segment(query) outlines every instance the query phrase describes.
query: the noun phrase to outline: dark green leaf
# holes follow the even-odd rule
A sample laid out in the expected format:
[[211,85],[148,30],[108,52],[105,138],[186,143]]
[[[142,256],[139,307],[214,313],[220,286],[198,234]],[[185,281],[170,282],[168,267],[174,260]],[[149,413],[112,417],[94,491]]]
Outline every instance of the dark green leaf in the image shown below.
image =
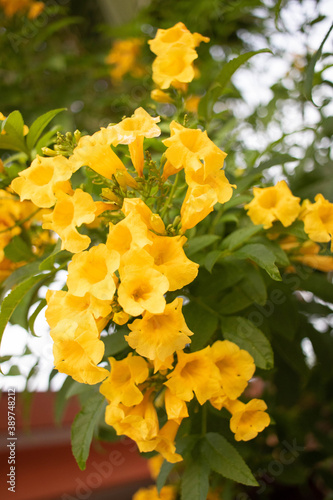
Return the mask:
[[222,323],[222,331],[224,338],[237,344],[241,348],[247,350],[252,356],[256,365],[260,368],[265,369],[271,369],[274,363],[273,352],[270,343],[264,334],[248,319],[240,316],[232,316],[223,318]]
[[6,257],[13,262],[19,262],[26,261],[32,259],[34,255],[31,250],[31,247],[17,234],[5,248],[4,251]]
[[196,302],[192,301],[183,307],[183,313],[188,327],[194,334],[191,338],[191,349],[195,351],[204,347],[216,330],[218,323],[218,318],[210,313],[211,312]]
[[212,235],[208,234],[207,235],[197,236],[189,240],[185,248],[186,253],[188,257],[190,257],[196,253],[200,251],[214,243],[220,239],[220,237],[216,235]]
[[67,109],[65,108],[61,108],[52,110],[42,115],[35,120],[31,126],[27,135],[27,146],[30,150],[34,147],[43,131],[52,119],[59,113]]
[[233,481],[250,486],[258,486],[258,484],[250,470],[235,448],[223,437],[219,434],[215,433],[207,433],[202,442],[202,453],[212,469],[219,474]]
[[213,250],[213,251],[208,253],[205,259],[205,266],[208,271],[211,272],[218,259],[221,255],[223,251],[219,250]]
[[71,435],[72,443],[72,452],[81,470],[84,470],[86,466],[86,462],[88,457],[91,443],[95,427],[101,416],[106,404],[106,400],[100,393],[96,393],[86,401],[86,403],[81,410],[76,416],[72,425]]
[[256,243],[246,245],[234,253],[234,257],[241,258],[250,259],[257,263],[261,267],[268,273],[271,278],[277,281],[281,281],[282,279],[278,267],[275,265],[276,257],[272,251],[268,249],[266,245],[260,244],[254,244]]
[[129,347],[123,332],[115,332],[103,337],[102,338],[102,339],[105,345],[105,356],[113,356],[118,353]]
[[47,303],[45,299],[41,299],[40,302],[33,313],[31,315],[28,321],[28,325],[29,329],[32,334],[32,335],[37,336],[34,329],[34,324],[37,317],[42,310],[47,304]]
[[61,246],[61,240],[58,240],[58,241],[52,253],[47,257],[40,263],[39,268],[41,271],[46,270],[50,270],[54,269],[54,264],[57,263],[62,263],[70,259],[72,255],[71,253],[65,250],[60,250]]
[[234,250],[238,248],[253,236],[261,231],[263,227],[262,225],[251,225],[246,227],[238,229],[227,236],[222,242],[221,248],[230,250]]
[[[166,460],[163,461],[159,474],[156,481],[156,486],[159,493],[164,485],[171,471],[176,464],[175,463],[171,463]],[[176,446],[176,452],[184,456],[184,452],[192,449],[195,444],[196,444],[197,440],[196,436],[188,435],[182,438],[177,439]]]
[[233,314],[243,310],[250,306],[253,302],[252,298],[242,290],[241,285],[240,285],[230,292],[224,295],[220,303],[219,308],[219,312],[226,315]]
[[207,462],[196,460],[198,461],[193,461],[187,464],[184,472],[182,476],[181,487],[181,500],[206,500],[209,488],[209,474],[210,470],[209,466]]

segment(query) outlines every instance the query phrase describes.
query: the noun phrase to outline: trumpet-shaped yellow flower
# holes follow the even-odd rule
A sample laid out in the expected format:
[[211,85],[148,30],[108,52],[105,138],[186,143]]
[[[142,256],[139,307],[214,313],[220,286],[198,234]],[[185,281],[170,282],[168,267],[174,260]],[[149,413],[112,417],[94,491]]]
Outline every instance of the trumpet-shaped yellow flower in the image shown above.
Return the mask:
[[143,313],[145,310],[153,314],[159,314],[163,312],[166,304],[164,296],[169,287],[169,282],[165,276],[153,268],[153,258],[144,250],[126,252],[126,259],[123,258],[123,262],[119,272],[121,281],[118,291],[118,301],[124,311],[133,316],[137,316]]
[[201,42],[209,42],[210,38],[205,37],[198,33],[191,33],[181,21],[174,26],[168,29],[158,29],[156,35],[154,39],[149,41],[150,48],[152,52],[159,56],[164,54],[171,46],[176,45],[182,45],[186,47],[193,48],[197,47]]
[[169,420],[173,420],[180,425],[182,419],[189,416],[187,406],[184,400],[181,399],[173,394],[168,387],[165,392],[165,409]]
[[68,267],[68,274],[67,285],[70,293],[79,297],[84,297],[86,293],[91,293],[96,299],[112,301],[116,289],[115,278],[114,272],[119,268],[120,258],[118,252],[110,251],[104,244],[100,244],[87,251],[74,255],[72,261]]
[[159,431],[156,437],[151,439],[142,440],[137,441],[137,444],[141,452],[147,452],[155,450],[163,456],[168,462],[172,463],[176,463],[182,460],[182,456],[176,453],[176,448],[174,442],[175,437],[177,433],[179,426],[177,422],[173,420],[169,420]]
[[80,189],[76,189],[72,197],[63,192],[58,192],[56,204],[52,213],[43,216],[43,228],[55,231],[60,237],[62,241],[61,249],[65,249],[73,253],[77,253],[86,249],[89,245],[91,240],[87,235],[82,235],[75,229],[84,223],[89,224],[95,219],[95,215],[97,208],[90,194],[84,192]]
[[124,219],[115,225],[110,224],[109,228],[109,233],[106,244],[109,249],[116,250],[121,256],[130,250],[139,249],[152,244],[152,239],[149,234],[147,226],[138,213],[134,211],[128,214]]
[[141,488],[133,495],[132,500],[176,500],[176,488],[172,485],[162,486],[162,488],[159,494],[156,486],[151,486],[147,488]]
[[153,243],[150,247],[146,249],[154,258],[154,267],[160,272],[166,276],[169,282],[169,290],[171,291],[179,289],[192,282],[197,277],[199,265],[188,259],[183,249],[183,246],[187,240],[184,236],[167,237],[169,236],[157,236],[153,235]]
[[181,351],[177,352],[178,358],[178,362],[175,368],[167,377],[169,379],[165,384],[170,390],[172,394],[185,401],[190,401],[195,394],[200,404],[204,404],[207,400],[219,393],[221,388],[220,379],[220,374],[218,369],[212,360],[210,354],[210,348],[208,345],[205,349],[188,354]]
[[153,231],[160,234],[165,234],[165,227],[163,222],[161,218],[158,214],[154,214],[146,204],[139,198],[126,198],[123,203],[122,212],[127,216],[133,212],[138,213],[148,228]]
[[253,192],[254,196],[253,200],[244,207],[248,211],[248,215],[255,225],[263,224],[264,228],[267,229],[271,227],[275,221],[279,221],[286,227],[292,224],[298,216],[300,211],[300,198],[293,196],[286,182],[284,181],[280,181],[274,186],[266,188],[253,188]]
[[36,159],[32,162],[31,166],[19,173],[19,176],[12,181],[11,186],[14,191],[19,194],[21,200],[30,200],[39,207],[44,208],[52,207],[56,202],[56,198],[55,193],[59,190],[67,190],[63,188],[68,186],[63,182],[69,180],[76,168],[71,161],[63,156],[49,157],[41,157],[37,155]]
[[131,352],[127,357],[122,360],[118,361],[114,358],[110,356],[109,360],[111,367],[111,371],[108,378],[103,383],[100,388],[100,392],[113,404],[121,403],[129,408],[140,403],[143,399],[143,394],[137,386],[145,381],[149,374],[148,364],[141,356],[134,356]]
[[177,298],[171,303],[166,305],[162,314],[151,314],[149,311],[144,313],[142,319],[136,319],[133,323],[128,325],[131,331],[131,333],[125,337],[130,346],[137,351],[140,355],[152,360],[158,359],[163,362],[177,350],[182,350],[190,341],[189,336],[193,334],[188,328],[182,313],[182,298]]
[[324,272],[328,272],[333,271],[333,257],[325,255],[320,255],[319,253],[321,249],[319,245],[312,241],[299,242],[296,237],[292,236],[288,236],[278,243],[282,249],[288,252],[290,260],[299,262],[305,265]]
[[195,72],[192,63],[198,56],[195,50],[188,47],[182,46],[172,45],[169,50],[157,57],[154,61],[152,66],[153,76],[153,81],[163,90],[168,88],[172,85],[180,83],[187,83],[192,81],[195,75]]
[[188,129],[173,120],[170,125],[171,136],[163,141],[167,148],[165,155],[168,161],[164,171],[164,178],[184,168],[186,173],[201,171],[202,184],[207,176],[220,170],[223,166],[226,153],[219,149],[208,137],[206,131],[202,131],[198,129]]
[[232,406],[229,411],[231,411],[232,415],[230,422],[230,428],[235,435],[236,441],[247,441],[256,437],[258,433],[268,426],[270,422],[270,416],[264,411],[268,408],[264,400],[254,399],[245,404],[239,401],[233,402]]
[[89,293],[86,293],[83,297],[78,297],[66,291],[48,290],[46,294],[47,308],[45,312],[45,316],[50,328],[55,328],[58,323],[64,318],[71,320],[75,320],[83,323],[86,316],[91,315],[97,320],[105,318],[111,313],[111,306],[109,301],[99,300]]
[[158,137],[161,133],[160,128],[155,124],[160,121],[160,117],[151,117],[142,107],[136,109],[132,117],[126,118],[116,125],[113,128],[116,133],[117,141],[118,144],[126,144],[129,146],[129,150],[132,162],[139,176],[143,176],[144,161],[143,142],[145,137],[148,138]]
[[216,341],[211,347],[211,358],[219,369],[221,377],[221,384],[223,391],[228,398],[235,399],[239,397],[246,387],[248,382],[255,372],[255,365],[252,356],[246,351],[240,348],[235,344],[227,340],[222,341]]
[[311,240],[318,242],[327,242],[331,241],[331,251],[333,251],[333,204],[324,198],[322,194],[317,194],[315,198],[315,203],[310,203],[307,199],[303,204],[300,219],[304,221],[304,229]]
[[45,9],[45,4],[42,2],[31,0],[0,0],[0,5],[4,10],[6,17],[10,18],[11,17],[18,13],[23,14],[27,13],[28,19],[34,19]]
[[108,64],[113,65],[110,71],[110,75],[113,82],[116,84],[121,82],[124,75],[128,73],[135,77],[144,76],[145,70],[138,62],[138,58],[141,52],[141,48],[143,43],[143,40],[139,38],[128,38],[123,40],[116,40],[113,44],[111,49],[105,61]]
[[54,342],[53,350],[55,367],[59,372],[68,374],[75,380],[79,382],[92,385],[100,382],[106,378],[108,374],[107,370],[96,365],[101,361],[103,357],[105,347],[103,342],[99,338],[99,333],[95,322],[92,317],[86,316],[84,322],[79,322],[69,319],[64,319],[59,322],[56,327],[51,330],[50,334]]
[[78,168],[85,166],[87,166],[99,174],[111,180],[112,175],[117,175],[119,172],[123,176],[125,184],[132,187],[136,187],[137,185],[135,181],[127,171],[125,166],[112,149],[110,144],[117,145],[117,136],[114,130],[114,126],[107,129],[103,129],[90,136],[89,135],[81,137],[76,148],[74,149],[73,154],[70,158],[71,162]]

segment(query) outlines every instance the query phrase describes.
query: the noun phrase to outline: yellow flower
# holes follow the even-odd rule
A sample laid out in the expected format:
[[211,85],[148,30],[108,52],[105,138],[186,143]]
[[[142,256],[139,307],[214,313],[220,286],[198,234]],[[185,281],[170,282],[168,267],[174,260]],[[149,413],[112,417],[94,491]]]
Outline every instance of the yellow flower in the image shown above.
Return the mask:
[[198,112],[198,108],[201,97],[197,95],[190,95],[185,101],[185,107],[186,111],[194,113],[196,113]]
[[96,299],[112,301],[116,288],[114,272],[119,268],[120,258],[118,252],[110,251],[104,244],[100,244],[84,252],[74,255],[72,261],[68,267],[68,274],[67,285],[70,293],[79,297],[84,297],[86,293],[91,293]]
[[86,316],[91,315],[97,320],[106,318],[111,312],[111,306],[109,301],[100,300],[88,293],[81,297],[78,297],[66,291],[48,290],[46,294],[47,308],[45,312],[45,316],[50,328],[55,328],[58,323],[63,318],[70,320],[75,320],[83,323]]
[[113,126],[117,139],[117,144],[126,144],[129,146],[129,150],[132,162],[139,176],[143,176],[144,161],[143,142],[145,137],[148,138],[158,137],[161,133],[160,128],[155,124],[160,121],[160,117],[152,117],[141,107],[136,109],[132,117],[123,119],[119,124]]
[[182,45],[186,46],[190,48],[194,48],[198,46],[202,41],[207,43],[210,39],[207,37],[205,37],[198,33],[191,33],[181,21],[174,26],[168,29],[158,29],[158,30],[154,39],[148,42],[150,46],[151,51],[157,55],[161,55],[165,53],[171,46],[175,45]]
[[126,252],[126,259],[124,258],[119,272],[121,281],[118,291],[118,301],[124,311],[133,316],[138,316],[146,310],[153,314],[159,314],[163,312],[166,304],[164,294],[168,291],[169,283],[166,277],[155,269],[153,269],[153,258],[144,250],[134,250]]
[[139,249],[152,244],[152,238],[149,238],[148,229],[145,223],[137,212],[133,211],[128,214],[124,219],[115,225],[110,224],[109,229],[109,233],[106,244],[109,249],[116,250],[121,256],[130,250]]
[[163,362],[176,351],[184,348],[190,341],[189,336],[193,334],[188,328],[182,313],[182,298],[177,298],[171,303],[166,305],[162,314],[151,314],[149,311],[144,313],[142,319],[137,319],[132,323],[128,325],[131,331],[131,333],[125,337],[130,346],[137,351],[140,355],[152,360],[157,358]]
[[159,89],[153,89],[151,92],[151,98],[155,101],[162,103],[170,103],[174,102],[174,101],[169,94]]
[[143,76],[145,72],[144,67],[137,62],[141,52],[141,48],[143,44],[143,40],[139,38],[129,38],[127,39],[114,41],[111,49],[105,61],[108,64],[113,65],[110,71],[110,75],[113,82],[116,84],[121,82],[124,75],[128,73],[135,77]]
[[132,212],[138,213],[148,228],[153,231],[160,234],[165,234],[165,228],[164,224],[162,220],[158,214],[154,214],[146,204],[139,198],[125,198],[123,204],[122,208],[122,212],[127,216]]
[[112,175],[118,175],[119,173],[123,176],[125,184],[132,187],[136,187],[137,185],[135,181],[127,171],[125,166],[112,149],[110,144],[117,145],[117,138],[112,126],[107,129],[103,129],[95,133],[91,136],[88,135],[81,137],[76,148],[74,149],[73,154],[70,159],[77,169],[83,166],[87,166],[99,174],[111,180]]
[[137,441],[138,446],[141,452],[147,452],[154,450],[161,454],[168,462],[172,463],[176,463],[182,460],[182,456],[176,453],[176,448],[174,442],[175,437],[179,428],[179,424],[174,420],[168,420],[164,425],[159,431],[157,437],[152,439],[143,441]]
[[89,245],[91,241],[89,237],[81,234],[75,229],[85,223],[89,224],[95,219],[96,207],[94,202],[90,194],[84,192],[80,189],[76,189],[72,197],[62,192],[57,192],[57,201],[52,213],[43,216],[43,228],[55,231],[60,237],[62,241],[61,250],[65,249],[73,253],[77,253],[86,249]]
[[133,495],[132,500],[176,500],[176,488],[172,485],[167,485],[163,486],[159,494],[156,486],[152,486],[145,488],[141,488]]
[[154,259],[154,267],[160,272],[166,276],[169,282],[169,290],[172,291],[183,288],[186,285],[192,282],[197,277],[199,265],[188,259],[183,249],[183,246],[187,240],[184,236],[177,236],[173,237],[167,236],[157,236],[153,235],[153,243],[150,247],[146,249]]
[[267,229],[271,227],[274,221],[279,221],[286,227],[292,224],[298,216],[300,211],[300,198],[293,196],[286,182],[284,181],[280,181],[274,186],[266,188],[253,188],[253,192],[254,196],[253,200],[244,207],[248,212],[248,215],[255,225],[263,224],[264,228]]
[[202,350],[188,354],[181,351],[177,352],[178,358],[178,362],[174,370],[166,377],[169,379],[165,384],[170,390],[172,394],[185,401],[190,401],[194,396],[193,391],[201,405],[209,399],[220,392],[220,374],[218,369],[211,359],[209,346]]
[[69,319],[64,319],[59,322],[56,327],[51,330],[50,334],[54,342],[53,350],[55,367],[58,371],[69,375],[78,382],[92,385],[100,382],[106,378],[108,374],[107,370],[96,365],[101,361],[103,357],[105,347],[103,342],[99,338],[99,333],[95,322],[92,317],[86,316],[83,322],[79,322]]
[[319,253],[321,249],[319,245],[312,241],[306,241],[302,243],[298,241],[296,237],[292,236],[288,236],[279,243],[282,249],[289,253],[290,260],[300,262],[305,265],[324,272],[328,272],[333,271],[333,257],[325,255],[320,255]]
[[189,416],[187,406],[185,402],[181,399],[173,394],[168,387],[165,392],[165,407],[167,415],[169,420],[173,420],[180,425],[182,419]]
[[56,198],[55,194],[57,190],[68,190],[69,184],[64,185],[64,181],[68,181],[71,177],[73,172],[76,170],[74,165],[64,156],[48,157],[40,157],[38,154],[36,158],[32,163],[30,167],[19,173],[19,176],[12,181],[11,186],[14,191],[19,194],[21,201],[26,199],[30,200],[37,206],[43,208],[48,208],[53,206],[56,202]]
[[144,382],[147,378],[149,374],[148,365],[146,361],[140,356],[134,356],[131,352],[127,357],[122,360],[118,361],[114,358],[110,356],[109,360],[111,367],[111,371],[108,378],[103,383],[100,388],[100,392],[113,404],[121,403],[128,407],[134,406],[140,403],[143,399],[143,395],[137,385]]
[[195,75],[195,72],[192,63],[198,56],[195,50],[188,47],[173,45],[167,51],[156,58],[152,65],[153,77],[153,81],[163,90],[175,85],[173,84],[184,83],[188,83],[192,81]]
[[216,341],[211,347],[211,358],[219,369],[221,377],[221,384],[223,391],[229,399],[235,399],[239,397],[246,387],[248,382],[255,372],[255,365],[252,356],[246,351],[240,348],[235,344],[227,340],[222,341]]
[[315,203],[310,203],[307,199],[303,204],[300,219],[304,221],[304,229],[311,240],[318,242],[327,242],[331,241],[331,251],[333,251],[333,242],[332,238],[333,234],[333,204],[324,198],[322,194],[317,194],[315,198]]
[[233,403],[229,411],[231,411],[232,415],[230,422],[230,428],[235,435],[236,442],[241,440],[247,441],[256,437],[259,432],[269,425],[270,421],[270,416],[264,411],[268,408],[264,400],[254,399],[245,404],[238,401]]
[[186,128],[174,121],[170,125],[171,136],[163,141],[167,148],[165,155],[168,161],[164,170],[164,177],[166,178],[173,173],[185,168],[186,173],[200,171],[203,182],[207,176],[220,170],[223,166],[224,160],[227,155],[214,144],[208,137],[206,131],[202,131],[198,129],[190,129]]

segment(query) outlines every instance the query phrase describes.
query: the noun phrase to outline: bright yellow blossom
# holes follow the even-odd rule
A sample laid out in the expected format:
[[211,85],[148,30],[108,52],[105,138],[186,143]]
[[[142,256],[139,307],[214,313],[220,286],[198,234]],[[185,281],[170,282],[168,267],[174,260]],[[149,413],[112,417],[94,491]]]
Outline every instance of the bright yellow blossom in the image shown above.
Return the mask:
[[172,485],[167,485],[163,486],[159,494],[156,486],[152,486],[145,488],[141,488],[133,495],[132,500],[176,500],[176,488]]
[[255,370],[255,365],[252,356],[246,351],[240,348],[235,344],[227,340],[222,341],[216,341],[210,348],[211,358],[219,369],[221,377],[221,384],[223,391],[228,398],[235,399],[239,397],[247,386],[248,382],[253,375]]
[[137,319],[132,323],[128,325],[131,331],[131,333],[125,337],[130,346],[137,351],[140,355],[152,360],[157,358],[163,362],[176,351],[184,348],[190,341],[189,336],[193,334],[188,328],[182,313],[182,298],[177,298],[171,303],[166,305],[164,311],[160,314],[152,314],[146,311],[143,315],[142,319]]
[[72,260],[68,267],[68,274],[67,285],[70,293],[79,297],[84,297],[85,293],[90,293],[98,299],[112,301],[116,288],[114,272],[119,268],[120,258],[118,252],[110,251],[104,244],[100,244],[84,252],[74,255]]
[[138,212],[132,211],[121,221],[114,225],[110,223],[109,229],[109,233],[106,244],[109,249],[116,250],[121,255],[125,254],[128,251],[136,248],[140,249],[152,244],[152,239],[148,233],[148,229]]
[[123,40],[115,40],[109,53],[105,61],[108,64],[113,65],[110,71],[110,75],[113,82],[117,84],[121,82],[124,75],[128,73],[135,77],[144,76],[145,70],[138,62],[138,58],[141,52],[141,48],[144,42],[139,38],[128,38]]
[[168,88],[176,83],[188,83],[192,81],[195,75],[194,69],[192,63],[198,56],[195,50],[187,47],[172,45],[168,51],[157,57],[154,61],[152,66],[153,74],[153,81],[163,90]]
[[6,17],[11,17],[18,13],[23,13],[27,12],[29,19],[34,19],[44,10],[45,4],[42,2],[38,2],[31,0],[0,0],[0,5],[4,10]]
[[76,189],[73,196],[70,196],[61,191],[57,193],[57,201],[52,213],[43,216],[43,228],[55,231],[60,237],[62,241],[61,250],[65,249],[73,253],[77,253],[86,249],[89,245],[91,241],[87,235],[82,235],[75,229],[85,223],[89,224],[95,219],[95,215],[97,208],[90,194],[84,192],[80,189]]
[[179,426],[179,424],[174,420],[168,420],[160,430],[155,438],[147,439],[142,441],[138,440],[137,443],[140,451],[145,452],[153,451],[154,450],[161,454],[168,462],[172,463],[176,463],[182,460],[182,456],[176,453],[176,448],[174,442]]
[[176,45],[182,45],[190,48],[194,48],[198,46],[202,41],[207,43],[210,39],[207,37],[205,37],[198,33],[191,33],[181,21],[174,26],[168,29],[158,29],[156,35],[154,39],[149,41],[150,48],[152,52],[159,56],[165,53],[171,46]]
[[264,400],[254,399],[245,404],[239,401],[233,402],[230,408],[232,415],[230,422],[230,428],[235,435],[236,442],[241,440],[247,441],[256,437],[259,432],[269,425],[270,421],[270,416],[264,411],[268,408]]
[[41,157],[37,155],[36,159],[32,162],[31,166],[19,173],[19,176],[12,181],[11,186],[14,191],[19,194],[21,200],[31,200],[37,206],[43,208],[48,208],[53,206],[56,202],[56,198],[55,193],[59,190],[66,190],[68,186],[64,185],[64,181],[68,181],[71,177],[76,168],[68,159],[63,156],[49,157]]
[[103,383],[100,388],[100,392],[113,404],[121,403],[128,407],[134,406],[140,403],[143,399],[143,394],[137,386],[145,381],[149,375],[148,364],[141,356],[134,356],[130,352],[127,357],[122,360],[118,361],[114,358],[110,356],[109,360],[111,367],[111,371],[108,378]]
[[83,323],[68,319],[64,319],[59,322],[56,327],[51,330],[50,334],[54,342],[53,350],[55,367],[59,372],[68,374],[75,380],[79,382],[92,385],[100,382],[106,378],[108,374],[107,370],[96,365],[103,359],[105,345],[99,338],[99,333],[95,321],[87,316]]
[[194,392],[200,404],[204,404],[207,400],[219,393],[220,389],[220,374],[218,369],[211,359],[209,346],[199,351],[187,354],[181,351],[177,352],[178,362],[174,370],[167,376],[168,380],[165,384],[170,390],[172,394],[185,401],[189,401],[194,397]]
[[290,226],[295,221],[299,214],[300,210],[300,198],[293,196],[286,182],[284,181],[280,181],[274,186],[266,188],[253,188],[253,192],[254,196],[253,200],[244,207],[248,212],[248,215],[255,225],[263,224],[264,228],[268,229],[272,226],[274,221],[280,221],[284,227]]
[[296,237],[292,236],[288,236],[282,240],[279,244],[283,250],[287,251],[289,257],[291,261],[296,261],[301,263],[305,265],[324,272],[328,272],[333,271],[333,257],[326,255],[320,255],[319,253],[321,249],[319,245],[312,241],[299,242]]
[[151,97],[154,101],[162,103],[171,103],[174,101],[169,94],[159,89],[153,89],[151,92]]
[[315,198],[315,203],[311,203],[307,200],[303,203],[300,219],[304,221],[304,229],[311,240],[318,242],[327,242],[331,241],[331,251],[333,251],[333,204],[324,198],[322,194],[317,194]]
[[187,406],[184,400],[181,399],[173,394],[168,387],[165,392],[165,408],[169,420],[175,420],[179,425],[183,419],[189,416]]
[[125,198],[123,204],[122,208],[122,212],[127,216],[132,212],[138,213],[148,228],[153,231],[160,234],[165,234],[165,227],[161,217],[157,214],[152,213],[151,209],[139,198]]

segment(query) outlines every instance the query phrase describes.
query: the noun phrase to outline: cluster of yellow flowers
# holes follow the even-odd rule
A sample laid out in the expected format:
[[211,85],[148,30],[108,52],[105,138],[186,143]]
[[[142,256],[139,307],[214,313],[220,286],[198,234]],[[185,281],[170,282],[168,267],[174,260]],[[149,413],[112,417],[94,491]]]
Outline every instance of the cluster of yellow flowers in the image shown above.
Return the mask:
[[325,272],[333,270],[333,257],[323,255],[319,255],[321,247],[315,243],[326,243],[331,242],[331,252],[333,249],[333,204],[324,198],[322,194],[317,194],[313,203],[305,199],[301,205],[300,198],[294,196],[285,181],[280,181],[275,186],[264,188],[253,188],[254,199],[248,204],[244,206],[249,216],[254,224],[262,224],[265,229],[270,229],[275,221],[280,221],[284,227],[288,227],[298,219],[304,222],[304,230],[311,241],[299,242],[297,238],[293,236],[283,239],[280,244],[283,249],[291,253],[291,259]]
[[143,40],[139,38],[129,38],[122,40],[116,40],[113,44],[111,49],[105,61],[107,64],[111,65],[110,74],[111,79],[115,84],[120,83],[123,79],[124,75],[129,74],[136,78],[142,77],[146,72],[144,66],[138,62],[139,55],[141,54],[141,48],[143,44]]
[[[160,215],[153,212],[135,192],[140,193],[140,183],[145,183],[143,141],[160,135],[159,117],[153,118],[140,107],[132,116],[93,134],[81,137],[69,156],[38,157],[11,184],[22,200],[32,200],[38,207],[54,209],[43,217],[43,228],[54,230],[62,240],[62,248],[75,254],[68,266],[67,291],[48,291],[46,297],[48,305],[46,315],[54,342],[55,367],[81,383],[94,384],[102,382],[100,390],[109,402],[106,411],[106,422],[114,427],[118,435],[127,435],[136,441],[141,451],[157,451],[172,463],[183,459],[175,450],[174,439],[182,419],[188,416],[187,404],[195,397],[202,406],[208,399],[215,408],[227,408],[232,416],[230,425],[237,441],[251,439],[269,423],[265,402],[254,399],[247,404],[237,401],[256,369],[251,355],[229,341],[219,341],[196,352],[184,352],[193,334],[187,326],[182,311],[183,298],[177,297],[167,304],[165,296],[166,292],[179,290],[194,280],[199,266],[186,257],[183,247],[187,239],[182,233],[199,222],[211,212],[216,202],[224,203],[232,197],[232,189],[222,169],[225,155],[200,129],[188,129],[175,122],[170,123],[171,136],[162,142],[167,146],[162,181],[184,169],[187,192],[180,211],[181,231],[168,232]],[[70,181],[72,174],[85,165],[108,180],[117,179],[124,193],[133,193],[122,200],[114,196],[112,201],[94,201],[91,195],[79,188],[73,191]],[[111,370],[99,365],[103,358],[105,347],[101,333],[111,320],[118,325],[128,323],[129,333],[125,338],[133,350],[123,359],[109,358]],[[110,223],[105,243],[90,246],[91,238],[76,229],[83,224],[90,224],[102,213],[110,210],[121,218],[117,223]],[[119,145],[127,145],[136,177],[125,166],[114,150]],[[166,422],[160,429],[157,407],[164,407]]]
[[45,6],[44,2],[35,1],[33,0],[0,0],[0,6],[4,11],[6,17],[10,18],[18,13],[23,14],[27,13],[28,19],[34,19],[40,15],[43,10],[44,10]]

